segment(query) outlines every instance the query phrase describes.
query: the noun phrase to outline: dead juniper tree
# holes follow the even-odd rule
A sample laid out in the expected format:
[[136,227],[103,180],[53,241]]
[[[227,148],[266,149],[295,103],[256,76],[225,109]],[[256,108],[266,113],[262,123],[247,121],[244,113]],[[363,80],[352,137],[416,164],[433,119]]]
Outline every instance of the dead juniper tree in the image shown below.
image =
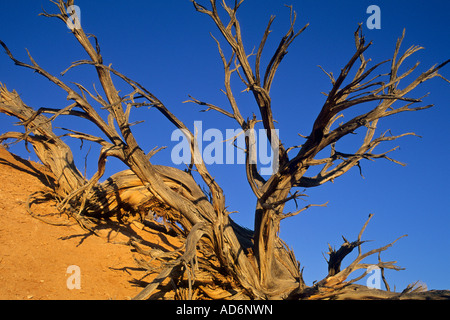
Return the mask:
[[[16,65],[33,70],[66,92],[69,105],[59,109],[42,108],[34,109],[25,104],[17,93],[2,86],[0,93],[0,112],[19,118],[25,132],[5,132],[0,137],[0,141],[11,139],[31,144],[40,160],[53,172],[55,179],[53,197],[58,200],[58,209],[78,221],[83,227],[95,231],[96,221],[113,217],[120,218],[125,214],[144,218],[150,210],[164,218],[175,232],[186,240],[184,246],[173,252],[159,253],[158,259],[165,262],[155,278],[136,298],[149,299],[164,280],[170,277],[177,283],[175,297],[207,299],[283,299],[400,298],[449,297],[448,293],[432,291],[419,293],[411,286],[402,293],[368,289],[353,283],[365,275],[353,279],[349,276],[356,270],[370,267],[362,260],[387,249],[396,242],[363,254],[361,236],[370,218],[363,227],[356,241],[345,241],[337,251],[329,247],[328,276],[310,287],[304,283],[299,263],[290,249],[279,237],[280,222],[310,208],[312,203],[293,212],[286,212],[285,204],[304,195],[297,190],[316,187],[341,176],[364,159],[374,160],[382,158],[395,162],[388,154],[393,150],[374,152],[381,144],[415,133],[406,133],[396,136],[376,133],[378,122],[384,118],[406,112],[426,109],[432,106],[416,106],[422,100],[409,94],[422,83],[436,77],[444,78],[438,73],[450,60],[434,66],[414,78],[412,74],[419,62],[405,72],[398,72],[404,61],[422,47],[414,46],[402,52],[401,46],[404,34],[398,40],[393,50],[393,58],[373,65],[364,55],[372,43],[367,43],[359,26],[354,34],[355,52],[337,76],[323,70],[331,82],[331,89],[302,146],[285,146],[277,134],[272,108],[271,89],[277,71],[288,49],[307,26],[297,29],[295,11],[290,7],[290,27],[280,41],[267,65],[262,66],[262,58],[275,16],[270,18],[256,53],[245,50],[237,12],[243,1],[234,1],[232,6],[225,1],[211,0],[207,6],[192,0],[195,10],[210,17],[221,37],[215,39],[224,71],[224,92],[229,102],[229,107],[218,106],[191,97],[191,102],[235,120],[245,133],[262,124],[279,168],[269,179],[263,179],[249,151],[255,142],[251,134],[245,136],[246,161],[245,174],[255,198],[254,231],[242,228],[229,217],[223,191],[211,175],[203,161],[193,161],[198,155],[195,135],[162,101],[142,85],[103,62],[97,37],[86,34],[82,28],[72,28],[72,34],[90,58],[76,61],[64,72],[82,65],[89,65],[96,70],[103,92],[91,92],[81,84],[67,85],[61,78],[46,71],[28,54],[30,63],[17,60],[4,42],[0,42],[6,53]],[[140,148],[129,123],[130,112],[137,106],[151,106],[163,114],[174,126],[185,134],[190,143],[192,162],[185,172],[171,167],[152,164],[151,158],[158,150],[154,149],[147,154]],[[98,159],[98,171],[90,180],[86,179],[75,166],[70,148],[52,131],[52,121],[60,116],[79,117],[96,125],[103,132],[101,137],[71,129],[67,130],[66,136],[98,143],[102,146]],[[232,89],[231,78],[237,79],[252,96],[260,111],[258,115],[243,114]],[[359,129],[365,131],[365,137],[354,153],[342,153],[337,150],[336,142]],[[103,183],[99,182],[105,171],[107,157],[119,158],[130,169],[114,174]],[[57,18],[68,24],[68,8],[74,4],[73,0],[53,1],[60,13],[41,13],[46,17]],[[376,107],[338,124],[345,110],[375,101]],[[341,271],[342,260],[357,247],[358,257]],[[401,269],[393,262],[383,262],[379,256],[376,266],[382,269]],[[126,94],[118,92],[114,81],[126,83],[130,89]],[[145,251],[137,243],[130,241],[138,252],[155,258],[155,253]],[[207,187],[206,194],[193,177],[194,169]],[[319,158],[318,153],[329,149],[329,157]],[[109,111],[106,118],[100,116],[99,108]],[[223,45],[230,49],[231,55],[225,56]],[[319,174],[309,174],[313,168],[320,168]],[[35,193],[31,202],[45,195]],[[384,73],[378,73],[382,67],[389,69]]]

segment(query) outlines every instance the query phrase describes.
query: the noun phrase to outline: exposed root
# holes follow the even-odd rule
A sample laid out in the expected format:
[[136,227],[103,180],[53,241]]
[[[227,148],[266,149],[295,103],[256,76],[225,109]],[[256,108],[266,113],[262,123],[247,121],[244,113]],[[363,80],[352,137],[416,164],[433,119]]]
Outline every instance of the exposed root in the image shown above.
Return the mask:
[[[32,204],[40,204],[45,202],[54,201],[58,200],[57,194],[51,191],[38,191],[29,195],[27,202],[26,208],[28,213],[33,217],[47,224],[58,226],[71,226],[75,224],[75,223],[69,221],[63,222],[59,222],[42,216],[38,214],[32,210]],[[51,214],[46,216],[56,215],[55,214]]]

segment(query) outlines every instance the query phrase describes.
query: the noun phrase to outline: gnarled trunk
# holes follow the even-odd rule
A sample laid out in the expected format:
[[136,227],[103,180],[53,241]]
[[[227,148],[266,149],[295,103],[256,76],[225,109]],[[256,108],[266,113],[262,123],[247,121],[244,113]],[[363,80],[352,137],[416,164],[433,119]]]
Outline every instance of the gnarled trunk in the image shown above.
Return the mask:
[[[211,17],[233,54],[227,60],[219,42],[215,37],[225,73],[225,91],[232,111],[190,97],[191,101],[235,120],[244,132],[253,129],[261,121],[274,155],[274,162],[279,165],[267,181],[259,174],[257,164],[249,153],[255,143],[251,135],[245,138],[246,161],[245,173],[256,200],[254,232],[238,225],[229,217],[223,192],[202,161],[198,161],[198,148],[195,135],[157,98],[143,86],[103,63],[97,39],[95,49],[82,28],[73,28],[72,33],[89,56],[89,60],[76,61],[66,70],[82,65],[90,65],[95,68],[105,96],[93,94],[80,84],[76,84],[79,93],[37,64],[29,54],[31,65],[17,60],[4,43],[0,43],[15,64],[32,70],[45,77],[67,93],[67,99],[73,103],[62,109],[41,108],[36,111],[25,105],[16,92],[10,92],[4,87],[0,87],[0,112],[17,117],[25,129],[25,133],[10,132],[0,135],[0,141],[14,139],[31,143],[38,157],[53,173],[56,179],[54,189],[59,201],[59,208],[88,228],[96,228],[85,223],[91,218],[116,217],[120,220],[129,214],[144,220],[150,211],[164,218],[179,235],[185,238],[184,248],[160,257],[166,263],[155,279],[136,298],[146,300],[167,277],[184,279],[189,289],[186,297],[180,288],[180,296],[192,299],[193,274],[205,272],[211,275],[196,287],[204,298],[241,298],[264,299],[297,298],[305,299],[439,297],[448,297],[448,293],[434,292],[418,295],[410,289],[400,294],[366,290],[352,283],[360,278],[347,280],[353,271],[371,266],[360,262],[367,257],[384,251],[395,242],[363,254],[361,237],[369,219],[354,242],[345,241],[338,251],[330,249],[329,274],[310,288],[304,283],[300,266],[293,253],[279,237],[280,222],[315,205],[311,204],[294,212],[284,212],[285,204],[305,195],[293,189],[315,187],[339,177],[362,160],[383,158],[399,163],[387,156],[388,152],[374,154],[372,150],[383,142],[394,140],[412,133],[374,138],[378,120],[398,113],[425,109],[431,106],[410,108],[421,100],[405,96],[421,83],[438,76],[438,72],[449,60],[424,72],[403,89],[398,89],[398,83],[409,75],[417,65],[399,76],[398,71],[404,60],[420,48],[414,46],[398,57],[403,35],[397,42],[389,73],[376,76],[372,74],[384,61],[367,70],[368,61],[363,56],[370,44],[366,45],[359,27],[355,33],[356,51],[336,79],[329,72],[332,88],[303,145],[287,148],[280,142],[272,112],[270,91],[275,74],[289,47],[308,25],[295,32],[296,13],[291,9],[290,28],[280,42],[261,77],[261,59],[274,17],[270,19],[258,49],[253,68],[244,47],[237,12],[243,1],[236,1],[233,8],[223,1],[222,6],[230,21],[225,25],[214,0],[210,0],[210,10],[193,0],[195,10]],[[131,110],[138,105],[152,106],[158,110],[178,129],[182,130],[190,142],[192,162],[186,172],[174,168],[152,164],[150,158],[156,151],[145,154],[134,137],[129,120]],[[68,129],[67,136],[99,143],[102,147],[98,160],[98,170],[90,180],[84,178],[75,165],[70,148],[53,132],[51,123],[57,116],[77,116],[93,123],[102,131],[103,138]],[[260,120],[254,115],[245,119],[233,94],[230,80],[233,73],[237,73],[246,91],[251,91],[260,112]],[[354,155],[336,151],[336,142],[358,129],[367,130],[364,140]],[[357,116],[334,128],[334,123],[350,107],[377,100],[379,104],[368,112]],[[115,174],[102,183],[107,157],[119,158],[130,169]],[[43,13],[48,17],[57,17],[67,24],[69,17],[67,11],[74,4],[74,0],[58,1],[59,14]],[[114,85],[113,76],[126,83],[132,91],[122,97]],[[349,266],[341,270],[341,262],[354,248],[358,248],[359,255]],[[108,112],[107,119],[103,119],[87,99],[87,94]],[[195,169],[207,187],[209,195],[205,194],[190,173]],[[382,262],[380,258],[376,266],[382,269],[401,269],[391,262]],[[307,177],[308,168],[321,165],[320,173]],[[321,159],[315,157],[327,147],[331,156]],[[353,79],[347,81],[348,73],[360,61]],[[394,109],[395,101],[407,101],[406,105]],[[138,244],[130,241],[140,254],[145,254]],[[287,155],[293,149],[299,149],[294,157]],[[49,119],[44,113],[54,114]]]

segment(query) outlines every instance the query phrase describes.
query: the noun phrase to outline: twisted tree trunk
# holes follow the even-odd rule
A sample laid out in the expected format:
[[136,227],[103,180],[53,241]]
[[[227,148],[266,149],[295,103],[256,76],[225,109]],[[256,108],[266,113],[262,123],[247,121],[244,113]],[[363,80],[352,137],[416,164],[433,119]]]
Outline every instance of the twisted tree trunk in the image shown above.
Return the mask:
[[[280,221],[308,209],[312,204],[293,212],[284,213],[285,203],[305,195],[292,189],[314,187],[339,177],[362,160],[384,158],[397,162],[386,155],[391,151],[373,154],[374,148],[386,141],[391,141],[412,133],[374,138],[379,119],[402,112],[422,110],[431,106],[410,108],[421,100],[405,96],[419,84],[436,76],[447,61],[424,72],[402,90],[397,88],[399,81],[408,76],[417,65],[401,75],[397,74],[402,61],[421,48],[412,46],[398,59],[402,36],[396,45],[388,79],[384,82],[378,80],[382,76],[369,77],[384,61],[367,70],[368,61],[363,54],[370,45],[366,45],[360,29],[355,32],[356,51],[337,79],[327,72],[333,86],[303,146],[285,149],[277,134],[271,107],[270,89],[278,68],[289,47],[306,26],[295,33],[296,13],[291,9],[291,25],[269,62],[263,78],[261,72],[261,58],[274,16],[270,19],[257,52],[255,65],[253,69],[243,45],[237,12],[243,0],[230,7],[223,1],[222,6],[230,21],[226,24],[219,13],[215,0],[211,0],[209,9],[192,0],[196,10],[211,17],[232,52],[230,60],[225,58],[220,42],[216,39],[225,72],[225,89],[232,111],[192,98],[191,102],[205,106],[237,121],[243,131],[253,130],[258,121],[262,123],[279,167],[267,181],[258,173],[258,169],[250,154],[254,141],[250,136],[246,137],[246,175],[256,199],[254,232],[233,223],[226,208],[223,191],[208,171],[203,161],[193,161],[200,158],[195,135],[157,98],[143,86],[103,63],[97,38],[95,48],[82,28],[73,28],[72,33],[91,59],[76,61],[64,72],[81,65],[91,65],[96,69],[105,97],[93,94],[80,84],[75,84],[80,93],[43,69],[29,54],[31,65],[17,60],[4,43],[0,43],[15,64],[35,71],[65,91],[72,104],[62,109],[41,108],[36,111],[24,103],[15,91],[9,92],[4,85],[0,90],[0,112],[17,117],[25,129],[25,133],[9,132],[0,135],[0,141],[11,139],[31,143],[39,159],[53,172],[56,179],[54,190],[61,212],[66,212],[84,227],[95,229],[92,218],[117,218],[121,220],[130,215],[145,220],[149,211],[164,218],[185,241],[183,248],[159,257],[166,263],[155,279],[135,298],[147,300],[167,277],[182,280],[189,289],[177,288],[180,297],[193,298],[195,292],[203,298],[299,299],[394,298],[449,298],[448,292],[417,293],[411,288],[401,293],[367,290],[353,284],[359,278],[348,280],[353,271],[371,266],[360,262],[367,257],[386,250],[395,242],[363,254],[361,236],[370,218],[364,226],[357,240],[351,243],[346,240],[338,251],[330,250],[329,274],[311,288],[304,283],[300,266],[293,253],[279,237]],[[186,172],[174,168],[152,164],[150,158],[156,151],[145,154],[134,137],[129,121],[130,112],[136,105],[148,105],[156,108],[190,140],[192,163]],[[98,160],[98,170],[90,180],[84,178],[75,165],[70,148],[52,131],[51,121],[60,116],[77,116],[93,123],[102,131],[103,138],[69,129],[65,136],[99,143],[102,147]],[[237,73],[246,90],[252,92],[260,111],[261,122],[254,116],[245,120],[234,97],[230,82],[232,73]],[[359,128],[367,130],[364,141],[353,155],[336,151],[336,142]],[[347,108],[370,101],[379,101],[375,108],[333,129],[333,125]],[[117,157],[129,168],[110,177],[103,183],[99,182],[105,171],[106,158]],[[74,0],[57,2],[58,14],[43,13],[48,17],[56,17],[67,23],[69,19],[68,12]],[[133,90],[122,97],[115,86],[112,75],[123,81]],[[341,271],[341,262],[356,247],[360,253],[353,263]],[[104,120],[86,98],[86,93],[109,113]],[[199,186],[190,173],[194,167],[208,188],[209,197]],[[376,266],[382,269],[401,269],[393,263],[379,260]],[[306,177],[309,167],[323,166],[318,175]],[[346,83],[347,76],[358,60],[360,64],[353,79]],[[329,158],[315,159],[318,153],[329,146]],[[139,253],[148,254],[137,243],[129,241]],[[409,102],[395,109],[392,105],[397,101]],[[297,148],[299,152],[291,159],[287,153]],[[53,114],[49,119],[43,114]]]

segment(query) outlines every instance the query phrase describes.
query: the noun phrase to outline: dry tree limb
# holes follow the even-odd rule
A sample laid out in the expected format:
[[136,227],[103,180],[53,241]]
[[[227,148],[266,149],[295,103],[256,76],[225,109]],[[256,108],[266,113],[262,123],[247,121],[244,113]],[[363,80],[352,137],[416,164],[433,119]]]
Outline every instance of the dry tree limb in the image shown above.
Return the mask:
[[210,232],[206,229],[207,225],[204,223],[199,223],[194,226],[186,239],[185,250],[184,254],[180,257],[173,261],[167,263],[163,271],[143,290],[133,299],[138,300],[143,300],[148,299],[156,288],[173,272],[178,268],[181,268],[182,266],[186,266],[186,263],[191,262],[196,256],[196,247],[199,240],[203,237],[205,233]]
[[[329,274],[327,278],[327,282],[337,279],[341,282],[348,278],[351,273],[359,269],[368,267],[364,264],[360,264],[360,261],[376,253],[379,253],[386,250],[394,244],[400,239],[408,235],[403,235],[387,245],[377,249],[372,250],[363,254],[361,251],[361,245],[366,241],[361,241],[362,235],[370,220],[374,216],[370,213],[369,217],[360,232],[358,238],[355,242],[349,243],[345,239],[345,243],[340,248],[346,248],[341,255],[336,254],[336,252],[332,252],[333,256],[333,261],[330,256],[330,263],[332,260],[332,266],[336,266],[334,268],[329,266]],[[358,255],[356,259],[347,267],[341,271],[339,267],[342,260],[356,247],[358,247]],[[401,268],[395,266],[391,263],[384,263],[379,260],[378,266],[391,269],[400,270]]]
[[[384,271],[384,269],[403,270],[403,268],[395,265],[396,261],[383,262],[380,257],[380,253],[386,250],[396,243],[400,239],[406,236],[405,234],[392,242],[382,247],[362,253],[361,249],[361,245],[366,242],[361,240],[363,234],[369,222],[373,216],[371,213],[360,231],[357,240],[350,242],[343,237],[344,242],[338,250],[333,249],[329,244],[329,260],[327,260],[328,266],[328,275],[322,280],[316,283],[314,287],[307,290],[303,294],[303,298],[315,300],[318,299],[326,299],[338,297],[349,287],[355,282],[364,278],[373,267],[378,267]],[[358,254],[354,261],[341,271],[341,262],[356,248],[358,248]],[[369,264],[361,263],[362,260],[377,253],[378,253],[378,263],[374,264]],[[359,269],[367,269],[364,273],[358,277],[348,280],[350,274]],[[388,289],[388,286],[383,273],[383,280]]]
[[[232,111],[191,97],[191,101],[236,120],[243,132],[253,129],[261,122],[280,169],[266,180],[260,175],[250,153],[255,141],[250,133],[245,139],[246,153],[245,174],[255,196],[254,231],[238,226],[229,216],[223,191],[197,153],[196,136],[163,102],[142,85],[104,63],[97,37],[88,34],[81,28],[73,28],[72,33],[90,59],[74,61],[61,75],[76,67],[87,65],[95,68],[105,96],[90,92],[82,84],[74,83],[77,91],[57,77],[43,69],[28,52],[29,64],[18,60],[4,43],[0,42],[6,53],[16,65],[35,71],[66,92],[70,105],[58,109],[40,108],[36,111],[24,103],[15,91],[10,92],[4,87],[0,87],[0,112],[19,118],[25,133],[9,132],[1,135],[0,140],[13,139],[31,144],[39,158],[53,173],[57,182],[55,189],[61,207],[83,225],[95,218],[120,217],[127,214],[144,216],[151,210],[168,221],[174,230],[186,239],[183,255],[176,251],[159,256],[166,262],[157,277],[136,298],[149,298],[164,280],[171,276],[178,297],[192,298],[204,294],[211,297],[211,291],[197,280],[202,271],[221,282],[221,298],[243,297],[255,299],[294,298],[317,299],[347,297],[400,297],[394,293],[368,292],[353,284],[358,278],[346,280],[353,271],[371,266],[361,262],[367,257],[386,250],[396,242],[363,254],[361,250],[362,236],[370,216],[355,242],[346,241],[337,251],[330,248],[328,276],[311,288],[305,285],[299,265],[292,251],[279,237],[281,220],[295,215],[314,205],[308,205],[294,213],[284,213],[285,204],[296,199],[301,195],[291,189],[316,187],[339,177],[364,160],[384,159],[402,164],[388,156],[396,148],[375,154],[374,149],[385,142],[393,141],[414,133],[376,136],[378,122],[388,116],[427,109],[432,105],[414,107],[423,100],[409,96],[410,92],[424,82],[436,77],[446,79],[438,73],[450,60],[434,66],[414,78],[401,90],[398,85],[411,77],[418,64],[399,75],[400,67],[407,58],[422,48],[414,45],[401,54],[400,49],[404,34],[398,39],[388,72],[376,74],[389,60],[369,66],[370,60],[364,56],[372,43],[366,43],[360,24],[355,33],[355,51],[337,77],[321,68],[330,79],[332,86],[309,134],[302,145],[285,148],[277,133],[270,92],[275,76],[288,49],[308,25],[296,31],[297,15],[291,6],[289,27],[265,67],[261,63],[274,18],[270,17],[256,53],[246,53],[237,12],[244,1],[235,1],[233,7],[223,0],[220,13],[216,0],[210,0],[209,8],[192,0],[195,10],[210,17],[222,36],[222,40],[231,50],[231,58],[226,58],[220,40],[214,37],[225,72],[225,91]],[[132,110],[145,105],[156,109],[190,140],[191,162],[188,172],[168,167],[155,165],[149,160],[159,150],[154,149],[147,154],[140,148],[129,121]],[[63,136],[99,143],[102,147],[97,163],[97,171],[90,180],[85,179],[75,165],[70,148],[61,140]],[[61,116],[79,117],[94,124],[103,136],[98,136],[69,129],[60,137],[53,132],[52,121]],[[237,75],[245,90],[252,93],[260,115],[243,115],[232,88],[231,81],[233,75]],[[364,139],[354,152],[342,152],[337,142],[357,130],[365,130]],[[122,171],[99,183],[105,171],[106,159],[111,156],[120,159],[130,170]],[[378,103],[372,109],[340,124],[336,123],[348,109],[371,102]],[[58,18],[65,24],[69,21],[67,10],[74,0],[53,1],[59,11],[56,15],[44,12],[42,16]],[[359,256],[348,266],[341,271],[342,260],[357,247]],[[131,91],[122,97],[113,80],[123,81]],[[376,265],[382,269],[400,269],[392,262],[382,262],[380,257]],[[196,171],[206,185],[205,193],[190,173]],[[308,176],[309,168],[322,165],[319,174]],[[317,159],[317,155],[326,148],[330,149],[330,157]],[[101,117],[98,109],[106,110],[107,116]],[[297,153],[290,157],[287,152],[295,149]],[[405,292],[402,297],[419,292]],[[88,96],[99,106],[94,106]],[[256,63],[249,63],[253,56]],[[350,80],[351,71],[356,71]]]
[[[46,117],[41,114],[37,114],[34,110],[23,102],[16,91],[11,92],[7,90],[6,86],[0,87],[0,112],[17,117],[22,123],[26,125],[26,134],[11,133],[3,135],[0,139],[2,141],[6,139],[15,139],[24,140],[31,143],[37,155],[43,164],[50,169],[56,179],[58,194],[69,194],[72,190],[80,187],[85,181],[83,177],[75,165],[72,153],[69,147],[60,139],[54,134],[51,124]],[[33,117],[34,121],[26,122]]]

